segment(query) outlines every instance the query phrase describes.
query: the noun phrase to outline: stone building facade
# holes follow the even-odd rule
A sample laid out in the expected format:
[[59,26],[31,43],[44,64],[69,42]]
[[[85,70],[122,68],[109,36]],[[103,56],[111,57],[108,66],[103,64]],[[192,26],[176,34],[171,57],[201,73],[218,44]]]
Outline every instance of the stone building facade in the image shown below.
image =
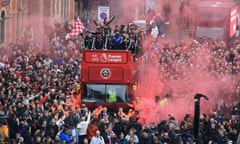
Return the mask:
[[9,43],[9,42],[13,42],[18,38],[20,37],[22,32],[26,27],[28,25],[30,25],[33,29],[35,38],[38,39],[43,39],[44,37],[44,24],[47,22],[51,24],[55,21],[62,22],[63,22],[67,20],[73,23],[74,19],[75,0],[0,0],[0,44]]

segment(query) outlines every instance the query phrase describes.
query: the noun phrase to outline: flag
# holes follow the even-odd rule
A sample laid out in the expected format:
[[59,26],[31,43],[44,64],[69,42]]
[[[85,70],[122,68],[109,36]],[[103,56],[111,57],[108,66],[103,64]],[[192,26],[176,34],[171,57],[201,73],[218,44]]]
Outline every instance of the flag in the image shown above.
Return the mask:
[[70,33],[68,33],[65,37],[67,41],[69,39],[73,36],[77,36],[83,32],[85,28],[84,27],[83,23],[81,22],[80,18],[76,18],[78,19],[76,20],[74,25],[73,28]]

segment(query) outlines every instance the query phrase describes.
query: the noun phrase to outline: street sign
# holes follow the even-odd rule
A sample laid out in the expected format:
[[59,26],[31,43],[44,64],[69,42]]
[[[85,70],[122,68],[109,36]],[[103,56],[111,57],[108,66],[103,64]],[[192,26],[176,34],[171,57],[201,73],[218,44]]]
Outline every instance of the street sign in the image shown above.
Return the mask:
[[104,6],[99,6],[98,9],[98,21],[102,21],[106,18],[109,19],[109,17],[110,7]]

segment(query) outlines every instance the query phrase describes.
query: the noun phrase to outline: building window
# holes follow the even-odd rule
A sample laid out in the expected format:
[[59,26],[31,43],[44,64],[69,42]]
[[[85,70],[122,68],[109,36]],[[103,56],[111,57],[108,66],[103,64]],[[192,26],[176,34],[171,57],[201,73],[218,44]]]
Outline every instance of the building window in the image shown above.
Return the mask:
[[40,6],[40,1],[28,1],[28,8],[29,12],[28,13],[30,17],[36,15],[38,15],[40,11],[40,8],[39,4]]
[[63,20],[69,19],[68,18],[69,14],[69,1],[67,0],[62,0],[62,16]]
[[0,43],[3,43],[4,42],[5,30],[5,14],[4,10],[1,14],[0,27]]
[[79,0],[75,0],[75,16],[74,14],[75,17],[80,16],[81,6],[81,1]]
[[43,10],[44,17],[50,17],[51,15],[51,2],[49,0],[45,0],[43,1],[44,7],[44,12]]
[[57,2],[57,8],[56,13],[58,17],[59,15],[59,0],[55,1]]

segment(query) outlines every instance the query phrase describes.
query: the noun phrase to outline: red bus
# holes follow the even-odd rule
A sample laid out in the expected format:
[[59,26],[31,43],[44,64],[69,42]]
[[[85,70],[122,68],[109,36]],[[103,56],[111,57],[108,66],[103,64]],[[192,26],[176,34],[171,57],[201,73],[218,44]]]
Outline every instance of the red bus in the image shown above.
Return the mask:
[[131,51],[123,50],[84,50],[82,55],[81,76],[81,103],[85,104],[91,108],[95,108],[100,104],[104,106],[108,106],[108,108],[112,109],[116,109],[119,107],[123,107],[124,109],[129,108],[128,105],[130,103],[134,100],[134,91],[135,85],[134,80],[133,74],[134,76],[133,65],[133,57]]

